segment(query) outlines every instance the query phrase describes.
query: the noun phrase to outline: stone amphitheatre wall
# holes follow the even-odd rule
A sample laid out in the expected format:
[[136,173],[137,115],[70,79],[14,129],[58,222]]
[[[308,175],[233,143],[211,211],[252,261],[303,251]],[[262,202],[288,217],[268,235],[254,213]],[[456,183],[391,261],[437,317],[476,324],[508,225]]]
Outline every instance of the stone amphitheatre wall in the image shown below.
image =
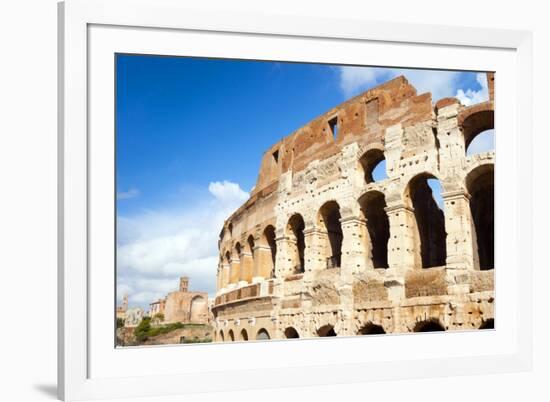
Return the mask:
[[[217,340],[234,340],[341,335],[375,332],[404,332],[434,329],[469,329],[492,325],[494,300],[493,213],[494,152],[466,156],[466,149],[475,136],[494,126],[493,75],[488,73],[490,101],[465,108],[454,98],[443,99],[432,105],[431,94],[421,94],[401,76],[353,98],[322,115],[274,145],[264,154],[256,186],[249,200],[226,220],[219,239],[220,259],[217,278],[217,294],[213,308]],[[386,163],[387,178],[376,181],[372,175],[374,167],[383,159]],[[437,180],[442,190],[442,206],[434,197],[427,180]]]

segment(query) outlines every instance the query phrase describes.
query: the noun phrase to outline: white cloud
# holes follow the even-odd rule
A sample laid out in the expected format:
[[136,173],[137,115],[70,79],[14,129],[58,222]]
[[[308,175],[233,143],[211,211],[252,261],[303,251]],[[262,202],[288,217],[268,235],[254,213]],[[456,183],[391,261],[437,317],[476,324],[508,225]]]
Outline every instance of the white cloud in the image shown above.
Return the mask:
[[124,293],[128,293],[130,304],[146,308],[149,302],[163,296],[168,292],[177,289],[179,276],[186,275],[190,277],[190,288],[209,292],[212,296],[215,291],[217,263],[218,259],[217,241],[224,220],[249,197],[236,183],[225,181],[209,183],[210,196],[196,203],[177,210],[162,210],[148,211],[136,216],[117,217],[117,295],[120,300]]
[[216,197],[219,200],[223,202],[228,202],[237,201],[241,202],[245,201],[248,197],[248,193],[242,190],[238,184],[223,180],[223,182],[211,182],[208,188],[210,193]]
[[343,66],[339,67],[340,81],[340,87],[346,97],[350,97],[403,74],[417,90],[419,94],[427,92],[432,92],[432,99],[434,102],[445,97],[449,97],[454,95],[454,89],[459,78],[459,72],[449,71],[423,70],[418,70],[387,68],[360,67]]
[[117,200],[122,200],[134,198],[140,195],[140,191],[138,189],[134,188],[133,188],[126,191],[117,192]]
[[481,87],[482,88],[478,90],[466,89],[465,91],[462,89],[458,89],[455,97],[458,98],[463,105],[468,106],[486,101],[489,99],[488,90],[487,78],[485,73],[478,73],[476,76],[476,80]]

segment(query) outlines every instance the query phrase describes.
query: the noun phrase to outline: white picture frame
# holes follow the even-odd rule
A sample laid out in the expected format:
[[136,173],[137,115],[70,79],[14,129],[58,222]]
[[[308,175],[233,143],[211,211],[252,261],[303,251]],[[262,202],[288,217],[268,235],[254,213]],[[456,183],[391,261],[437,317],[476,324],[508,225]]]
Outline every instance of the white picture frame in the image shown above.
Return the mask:
[[[351,20],[331,20],[273,15],[251,15],[222,12],[216,13],[186,6],[177,0],[69,0],[59,5],[59,326],[58,393],[63,400],[127,397],[147,397],[186,393],[307,385],[529,370],[532,362],[531,309],[532,254],[531,179],[531,58],[532,38],[530,32]],[[101,168],[94,161],[112,158],[112,122],[108,116],[112,107],[112,71],[107,68],[110,56],[117,52],[185,55],[182,44],[192,42],[197,46],[193,54],[256,58],[313,61],[353,64],[368,63],[406,67],[494,70],[506,80],[497,81],[495,102],[499,104],[495,122],[504,134],[498,144],[497,194],[504,184],[509,188],[506,199],[497,197],[497,225],[505,212],[512,218],[501,226],[510,234],[497,245],[496,253],[504,268],[495,270],[498,296],[497,330],[469,333],[426,334],[419,336],[331,339],[224,345],[199,345],[116,350],[112,342],[112,318],[105,319],[103,312],[113,307],[113,297],[103,299],[97,295],[112,290],[113,271],[94,269],[97,260],[105,257],[94,239],[103,238],[113,246],[112,213],[108,206],[113,186],[97,187],[93,184],[97,177],[108,178],[114,172],[109,162]],[[359,46],[369,50],[370,59],[361,59],[352,51]],[[153,368],[147,371],[136,370],[136,359],[148,362]],[[180,364],[182,356],[195,364],[184,367]],[[306,40],[310,44],[308,52],[301,51]],[[320,56],[322,49],[332,50]]]

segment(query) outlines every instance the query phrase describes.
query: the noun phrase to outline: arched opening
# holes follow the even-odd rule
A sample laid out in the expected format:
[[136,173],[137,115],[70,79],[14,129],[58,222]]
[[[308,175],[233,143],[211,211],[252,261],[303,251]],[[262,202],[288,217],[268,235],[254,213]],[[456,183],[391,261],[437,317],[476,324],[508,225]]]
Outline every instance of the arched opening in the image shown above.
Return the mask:
[[319,337],[332,337],[337,336],[332,325],[327,325],[323,326],[317,330],[317,333]]
[[341,217],[340,212],[340,208],[337,202],[333,201],[329,201],[322,206],[319,212],[318,224],[321,229],[326,231],[327,241],[325,256],[327,268],[341,267],[341,251],[343,238],[343,234],[340,221]]
[[359,335],[384,334],[386,333],[386,332],[382,326],[371,323],[367,323],[366,325],[361,328],[358,332]]
[[256,340],[269,340],[270,338],[268,331],[265,329],[263,328],[258,331],[256,336]]
[[366,221],[370,242],[372,262],[374,268],[388,268],[388,242],[390,234],[389,221],[386,211],[385,212],[386,204],[384,194],[377,191],[370,191],[362,196],[359,200],[361,210]]
[[207,319],[207,313],[208,309],[207,305],[207,301],[204,297],[200,296],[196,296],[191,300],[190,311],[190,323],[204,323]]
[[228,336],[230,341],[233,342],[235,341],[234,333],[232,329],[231,328],[228,332]]
[[241,261],[240,263],[241,267],[241,271],[240,280],[251,284],[254,273],[254,245],[255,247],[253,235],[249,235],[246,241],[243,245],[243,249],[241,255]]
[[254,251],[255,245],[254,238],[251,234],[247,239],[248,248],[254,262],[254,256],[255,258]]
[[276,238],[275,229],[272,225],[269,225],[264,229],[261,240],[262,249],[264,253],[263,257],[261,260],[261,276],[265,278],[269,278],[274,277],[274,270],[277,250],[275,238]]
[[233,250],[233,254],[231,259],[230,278],[230,283],[234,284],[238,282],[241,274],[241,258],[242,248],[239,242],[237,242]]
[[434,319],[428,319],[430,320],[420,321],[422,322],[417,322],[414,328],[414,332],[430,332],[445,331],[444,327],[440,324],[438,320]]
[[491,319],[483,320],[483,321],[479,328],[480,329],[494,329],[494,320],[493,318],[489,318]]
[[[462,120],[461,127],[464,137],[464,142],[466,153],[467,154],[486,152],[481,149],[488,148],[492,144],[492,148],[494,151],[494,111],[489,108],[489,106],[479,105],[471,112],[467,112],[467,115],[463,118],[459,117],[459,121]],[[485,139],[479,140],[476,138],[482,134],[484,135]],[[479,143],[473,147],[471,146],[474,140]]]
[[420,253],[423,268],[443,266],[446,264],[446,239],[445,222],[443,210],[443,203],[441,195],[441,186],[438,180],[434,176],[424,173],[414,177],[408,184],[405,196],[414,211],[417,238],[420,243]]
[[244,341],[248,341],[248,335],[246,330],[244,329],[242,329],[240,333],[240,340]]
[[223,341],[224,343],[225,338],[224,340],[224,334],[223,330],[220,330],[219,336],[222,343]]
[[488,164],[476,168],[467,176],[466,183],[467,189],[470,195],[470,208],[475,230],[475,246],[477,249],[477,263],[480,270],[488,270],[494,268],[494,165]]
[[304,255],[305,247],[304,232],[305,224],[303,218],[300,214],[294,214],[288,221],[286,233],[289,238],[289,251],[288,249],[289,258],[292,260],[293,272],[295,274],[304,272]]
[[494,151],[495,147],[494,138],[494,129],[490,129],[481,132],[474,137],[468,146],[466,151],[466,155],[469,156],[482,153]]
[[386,164],[384,154],[381,149],[371,149],[362,156],[359,161],[364,173],[364,178],[366,183],[378,182],[382,180],[387,179]]
[[285,329],[284,334],[286,339],[291,339],[300,338],[300,337],[296,329],[292,327],[289,327]]
[[229,249],[225,254],[225,263],[226,267],[223,271],[223,287],[225,288],[230,283],[231,269],[231,255]]

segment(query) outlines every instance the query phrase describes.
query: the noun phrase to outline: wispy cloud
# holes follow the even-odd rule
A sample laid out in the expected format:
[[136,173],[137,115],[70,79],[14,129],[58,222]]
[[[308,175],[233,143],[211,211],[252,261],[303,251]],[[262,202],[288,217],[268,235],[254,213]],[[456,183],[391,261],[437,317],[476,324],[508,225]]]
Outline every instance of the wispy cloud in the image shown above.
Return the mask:
[[477,73],[476,76],[476,80],[482,89],[477,90],[467,89],[458,89],[456,95],[455,95],[460,101],[463,105],[468,106],[478,103],[483,102],[489,99],[487,77],[485,73]]
[[130,299],[130,304],[147,307],[148,303],[177,288],[179,276],[186,275],[190,277],[190,287],[197,290],[206,291],[213,295],[215,291],[216,275],[218,259],[217,239],[224,220],[248,198],[248,193],[242,190],[238,184],[227,181],[209,183],[209,196],[178,210],[151,210],[135,216],[121,216],[117,220],[117,293],[120,299],[126,292]]
[[123,191],[117,192],[117,200],[123,200],[135,198],[139,196],[140,195],[140,191],[138,189],[134,188],[133,188],[126,191]]

